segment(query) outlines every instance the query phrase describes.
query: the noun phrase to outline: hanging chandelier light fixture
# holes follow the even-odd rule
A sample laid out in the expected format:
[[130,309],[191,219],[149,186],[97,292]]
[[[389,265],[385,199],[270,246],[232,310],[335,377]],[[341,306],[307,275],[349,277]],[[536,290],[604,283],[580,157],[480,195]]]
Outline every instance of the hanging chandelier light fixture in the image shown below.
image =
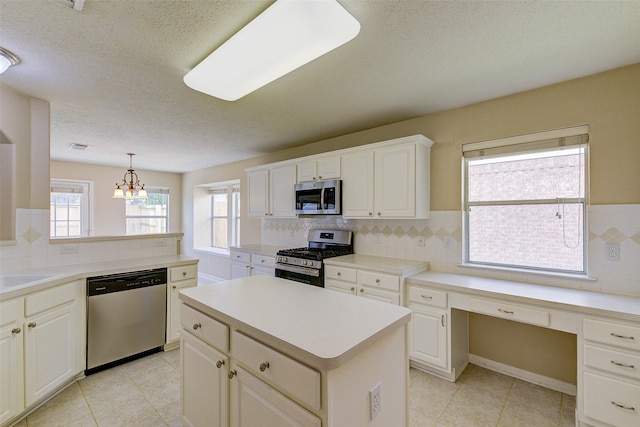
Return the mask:
[[132,158],[135,154],[131,153],[127,153],[130,158],[130,166],[128,170],[124,175],[121,184],[116,183],[116,187],[113,194],[112,198],[121,198],[130,199],[139,198],[146,199],[148,196],[143,184],[140,183],[138,176],[134,169],[132,167]]

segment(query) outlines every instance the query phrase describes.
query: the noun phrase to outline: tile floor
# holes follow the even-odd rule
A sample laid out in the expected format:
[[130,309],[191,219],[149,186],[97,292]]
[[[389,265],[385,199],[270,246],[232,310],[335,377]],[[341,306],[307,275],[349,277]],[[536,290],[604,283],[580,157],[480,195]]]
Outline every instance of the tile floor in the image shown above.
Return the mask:
[[[79,427],[98,426],[112,427],[119,426],[180,426],[179,349],[162,352],[90,376],[74,383],[19,423],[18,427],[53,426],[75,426]],[[481,368],[470,364],[456,383],[451,383],[414,369],[410,372],[410,427],[449,426],[496,426],[500,427],[533,426],[565,427],[574,425],[575,398],[570,396]]]

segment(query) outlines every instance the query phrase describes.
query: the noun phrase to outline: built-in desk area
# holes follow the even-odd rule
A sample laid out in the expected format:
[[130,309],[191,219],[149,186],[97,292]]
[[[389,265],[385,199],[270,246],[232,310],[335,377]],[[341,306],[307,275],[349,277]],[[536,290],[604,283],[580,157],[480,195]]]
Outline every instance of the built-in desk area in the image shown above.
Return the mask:
[[[414,313],[409,329],[409,351],[412,365],[442,377],[455,381],[469,361],[469,343],[468,313],[472,312],[575,334],[577,338],[577,386],[573,392],[577,397],[577,425],[589,425],[640,426],[640,298],[508,281],[428,271],[414,275],[406,280],[405,297],[406,304]],[[561,390],[571,395],[573,390]]]

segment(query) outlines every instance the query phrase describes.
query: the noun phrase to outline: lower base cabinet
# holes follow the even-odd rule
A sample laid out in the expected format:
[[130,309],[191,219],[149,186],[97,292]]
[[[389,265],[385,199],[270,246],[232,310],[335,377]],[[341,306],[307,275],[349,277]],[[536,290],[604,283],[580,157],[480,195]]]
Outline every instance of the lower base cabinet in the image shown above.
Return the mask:
[[409,353],[410,357],[416,360],[446,369],[448,367],[447,340],[447,316],[445,311],[425,308],[415,305],[410,305],[407,307],[413,311],[412,319],[409,323]]

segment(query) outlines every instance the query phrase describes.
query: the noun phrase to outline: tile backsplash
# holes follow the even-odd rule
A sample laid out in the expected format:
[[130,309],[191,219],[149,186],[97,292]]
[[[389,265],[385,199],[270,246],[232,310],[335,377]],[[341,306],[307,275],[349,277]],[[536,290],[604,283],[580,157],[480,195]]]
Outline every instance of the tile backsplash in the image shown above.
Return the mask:
[[71,242],[67,239],[62,243],[49,243],[49,210],[27,209],[16,209],[16,245],[0,246],[0,262],[1,272],[5,274],[29,269],[53,266],[68,265],[139,258],[168,255],[176,255],[178,245],[178,238],[174,236],[160,237],[142,236],[138,238],[127,237],[120,239],[112,239],[96,241],[87,241]]
[[[429,220],[355,220],[332,216],[282,219],[263,219],[261,241],[286,247],[305,246],[308,229],[329,228],[353,230],[355,252],[361,254],[430,261],[430,269],[438,271],[549,285],[636,296],[640,296],[640,204],[629,205],[595,205],[588,208],[588,280],[555,275],[506,270],[465,267],[460,266],[462,259],[462,219],[460,211],[432,211]],[[620,247],[620,261],[609,261],[606,256],[605,243],[618,243]]]

